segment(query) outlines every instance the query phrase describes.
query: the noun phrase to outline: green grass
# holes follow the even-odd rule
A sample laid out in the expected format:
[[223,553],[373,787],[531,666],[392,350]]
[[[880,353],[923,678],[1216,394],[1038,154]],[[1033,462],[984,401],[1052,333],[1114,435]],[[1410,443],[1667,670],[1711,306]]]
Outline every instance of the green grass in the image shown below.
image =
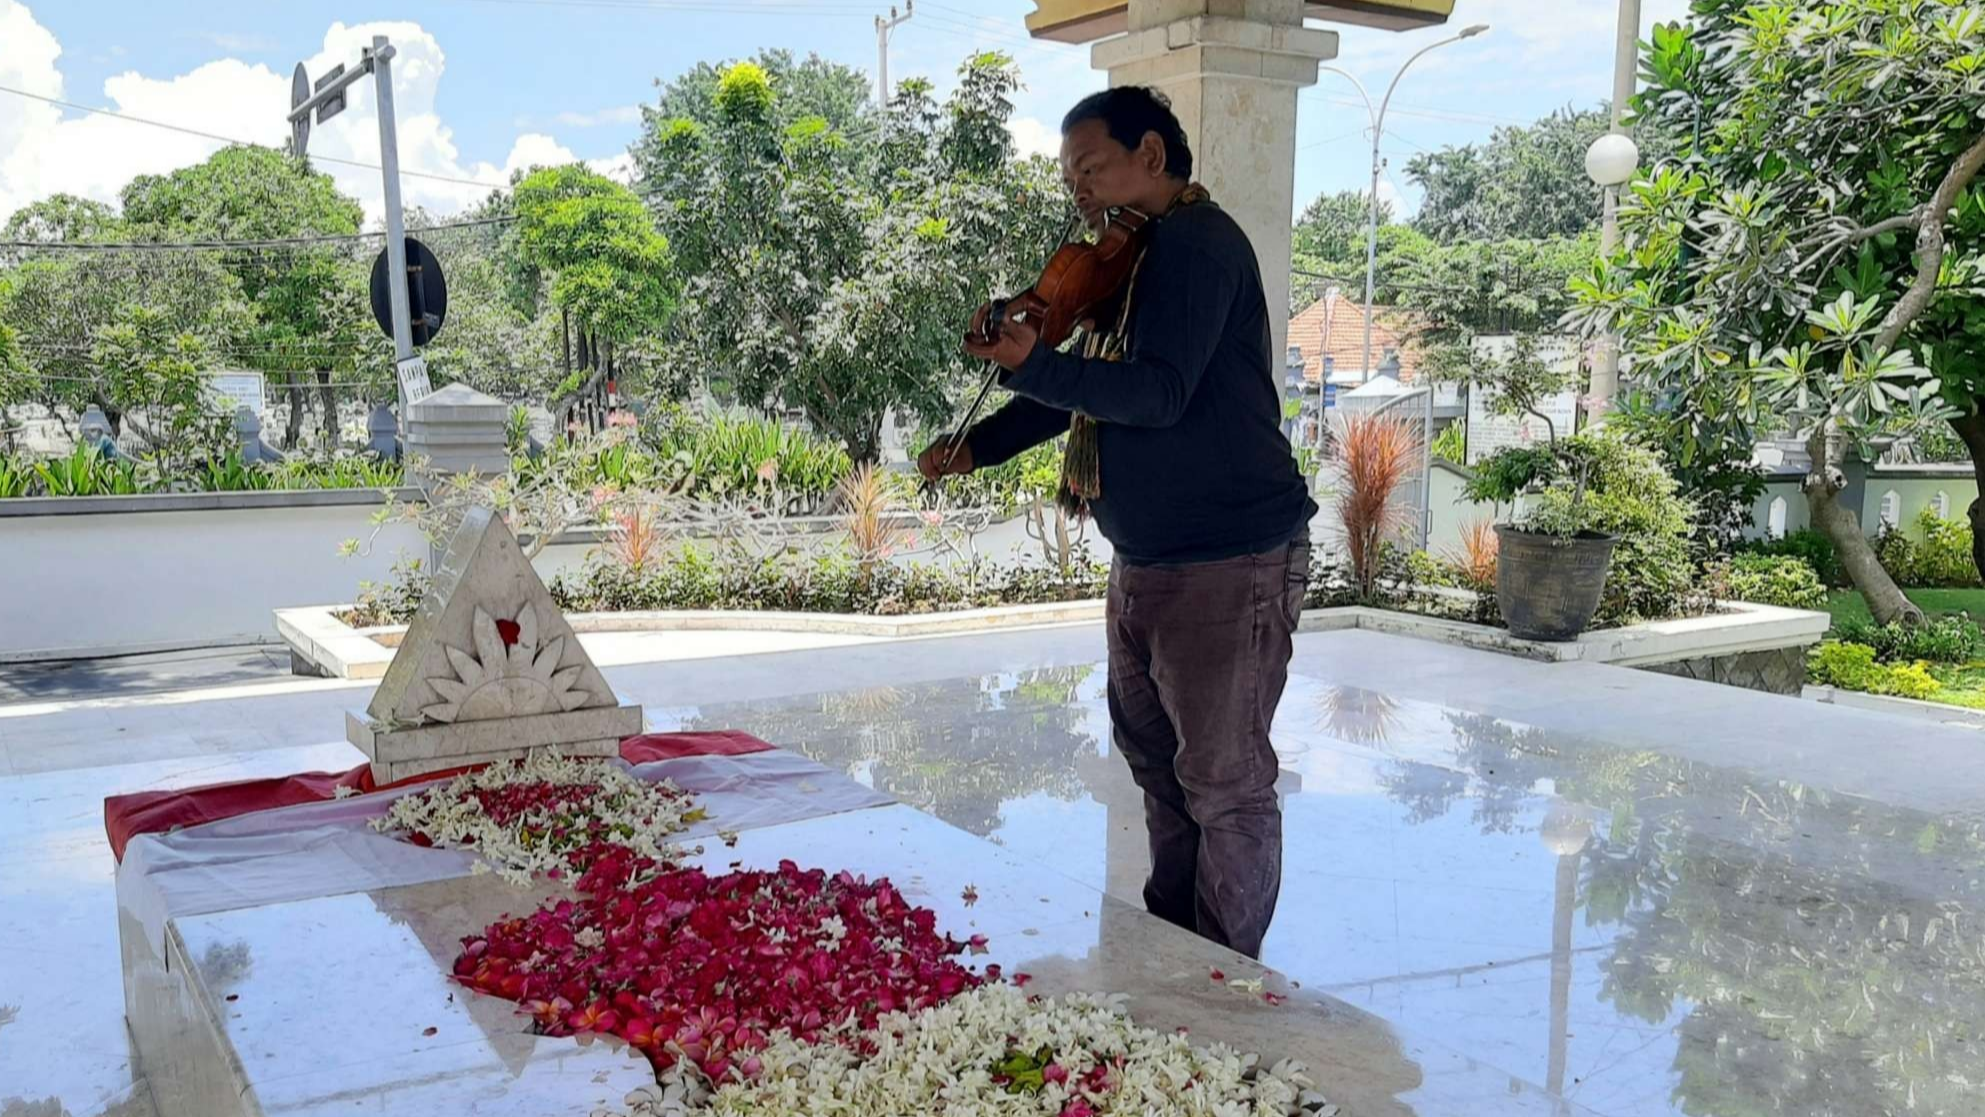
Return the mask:
[[[1905,591],[1906,596],[1931,616],[1966,613],[1985,622],[1985,588],[1965,589],[1910,589]],[[1827,609],[1836,624],[1845,619],[1872,620],[1871,615],[1864,599],[1857,590],[1830,591]]]
[[[1929,700],[1941,704],[1985,710],[1985,660],[1961,665],[1929,664],[1929,671],[1944,687]],[[1985,588],[1963,589],[1905,589],[1906,596],[1932,617],[1962,613],[1985,622]],[[1871,614],[1861,594],[1854,590],[1830,591],[1827,609],[1836,624],[1847,619],[1871,620]]]
[[1929,700],[1942,704],[1985,710],[1985,663],[1974,662],[1966,665],[1930,665],[1929,672],[1942,684],[1942,688]]

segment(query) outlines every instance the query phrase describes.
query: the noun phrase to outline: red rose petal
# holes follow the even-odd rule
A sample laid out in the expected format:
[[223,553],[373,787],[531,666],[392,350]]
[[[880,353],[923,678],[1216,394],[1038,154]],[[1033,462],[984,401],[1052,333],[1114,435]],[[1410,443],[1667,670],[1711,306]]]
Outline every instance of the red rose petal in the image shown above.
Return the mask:
[[499,619],[494,622],[498,633],[504,646],[514,646],[519,642],[521,634],[521,627],[517,621]]

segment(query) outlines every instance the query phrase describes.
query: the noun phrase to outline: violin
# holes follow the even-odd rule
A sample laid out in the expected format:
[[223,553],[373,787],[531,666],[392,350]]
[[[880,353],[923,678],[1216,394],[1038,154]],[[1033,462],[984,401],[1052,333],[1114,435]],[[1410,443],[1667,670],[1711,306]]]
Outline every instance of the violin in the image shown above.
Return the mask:
[[[1150,216],[1131,208],[1111,210],[1108,223],[1093,242],[1067,240],[1056,250],[1036,282],[1025,291],[1005,299],[993,299],[976,335],[968,330],[966,339],[988,344],[996,343],[1005,320],[1021,317],[1036,325],[1042,342],[1052,348],[1065,343],[1078,326],[1091,325],[1101,311],[1118,302],[1129,283],[1153,226]],[[991,366],[976,398],[955,435],[939,475],[950,467],[1002,370]]]
[[1140,211],[1124,208],[1112,212],[1107,225],[1093,243],[1068,241],[1057,249],[1033,287],[1010,298],[993,300],[977,340],[990,344],[998,339],[1002,322],[1019,315],[1037,323],[1042,342],[1052,347],[1062,345],[1079,326],[1091,321],[1099,309],[1114,301],[1126,287],[1144,246],[1152,220]]

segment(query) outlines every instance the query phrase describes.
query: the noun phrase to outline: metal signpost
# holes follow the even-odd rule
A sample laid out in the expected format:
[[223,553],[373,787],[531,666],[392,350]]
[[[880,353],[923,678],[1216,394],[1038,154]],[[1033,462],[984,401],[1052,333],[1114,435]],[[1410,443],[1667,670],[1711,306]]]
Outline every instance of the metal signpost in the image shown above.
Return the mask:
[[[289,116],[294,154],[306,155],[312,115],[321,124],[346,108],[346,90],[369,74],[375,79],[386,229],[387,272],[393,276],[407,276],[406,244],[400,188],[391,62],[396,53],[386,36],[375,36],[354,69],[336,68],[312,87],[301,63],[293,76],[292,105]],[[407,282],[388,283],[392,337],[399,369],[401,423],[404,427],[409,378],[417,384],[425,380],[424,363],[415,355]]]

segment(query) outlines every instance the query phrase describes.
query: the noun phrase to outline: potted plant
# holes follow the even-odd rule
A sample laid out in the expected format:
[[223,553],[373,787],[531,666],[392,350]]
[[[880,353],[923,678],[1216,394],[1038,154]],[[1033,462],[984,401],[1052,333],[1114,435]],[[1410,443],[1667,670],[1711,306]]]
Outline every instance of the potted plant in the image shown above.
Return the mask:
[[[1499,611],[1512,634],[1524,639],[1568,642],[1586,630],[1599,609],[1619,536],[1602,530],[1588,498],[1595,464],[1584,443],[1562,443],[1539,450],[1507,450],[1488,463],[1477,479],[1490,478],[1500,502],[1522,510],[1495,528],[1498,539],[1496,594]],[[1486,468],[1499,463],[1501,470]]]

